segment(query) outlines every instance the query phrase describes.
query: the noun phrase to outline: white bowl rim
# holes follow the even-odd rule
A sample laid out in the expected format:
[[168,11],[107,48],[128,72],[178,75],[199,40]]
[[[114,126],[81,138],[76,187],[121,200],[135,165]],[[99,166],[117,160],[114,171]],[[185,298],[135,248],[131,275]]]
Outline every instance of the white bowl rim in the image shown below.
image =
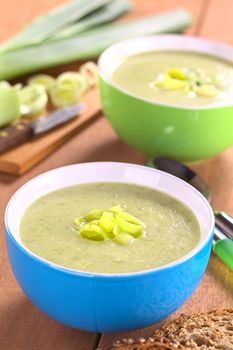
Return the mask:
[[[228,63],[233,63],[233,49],[230,45],[214,40],[179,34],[164,34],[160,35],[151,35],[131,38],[131,39],[122,40],[110,46],[101,54],[98,60],[99,74],[101,78],[111,86],[127,95],[153,105],[181,109],[206,110],[233,106],[233,102],[226,100],[220,101],[216,101],[210,104],[204,105],[192,105],[178,104],[167,102],[156,102],[139,96],[133,93],[113,82],[110,78],[110,71],[114,68],[114,62],[117,62],[120,58],[124,58],[136,54],[153,51],[175,51],[192,52],[209,55],[230,62]],[[112,69],[108,67],[113,67]]]
[[[193,257],[198,253],[213,236],[214,224],[214,217],[212,209],[209,203],[202,194],[193,187],[184,181],[174,176],[162,171],[141,165],[118,162],[89,162],[85,163],[74,164],[53,169],[43,173],[33,178],[20,187],[13,195],[10,199],[5,210],[4,222],[5,224],[6,234],[10,236],[21,250],[35,260],[53,269],[70,274],[78,275],[82,277],[119,278],[133,278],[138,276],[147,275],[159,271],[172,268],[179,265]],[[130,182],[126,181],[114,181],[110,180],[109,182],[117,182],[138,184],[147,187],[157,189],[156,184],[156,174],[158,179],[166,178],[169,180],[173,180],[174,184],[178,185],[183,188],[194,194],[196,198],[203,206],[209,215],[208,224],[205,235],[193,249],[180,258],[167,264],[150,269],[135,272],[125,273],[116,273],[112,274],[108,273],[104,273],[88,272],[70,268],[52,262],[43,258],[32,252],[23,244],[18,235],[18,240],[16,237],[16,230],[12,229],[11,218],[14,212],[12,209],[14,203],[29,186],[34,186],[39,181],[47,177],[53,177],[60,173],[74,169],[80,169],[83,167],[92,168],[97,168],[108,167],[116,171],[117,168],[139,170],[140,176],[145,172],[153,174],[154,186],[146,184],[144,178],[140,180],[140,183],[134,181]],[[91,181],[75,182],[67,186],[58,186],[57,189],[66,187],[81,183],[102,182],[94,180],[96,181]],[[50,190],[36,197],[39,198],[45,194],[55,190]],[[23,213],[27,207],[27,206],[23,209]],[[33,199],[30,203],[34,203]],[[170,193],[168,190],[166,193]],[[199,221],[199,217],[196,215]]]

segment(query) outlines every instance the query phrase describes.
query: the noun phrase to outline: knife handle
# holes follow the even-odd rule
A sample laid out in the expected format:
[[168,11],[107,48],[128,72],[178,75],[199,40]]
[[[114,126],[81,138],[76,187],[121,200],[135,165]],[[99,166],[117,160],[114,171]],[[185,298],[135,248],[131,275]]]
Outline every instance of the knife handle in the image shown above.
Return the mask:
[[225,239],[219,240],[215,243],[213,245],[213,250],[218,257],[228,266],[231,271],[233,271],[233,243],[230,239],[226,238]]
[[8,126],[9,127],[1,128],[0,131],[0,153],[1,153],[26,141],[33,136],[33,129],[31,123],[20,123],[20,124]]

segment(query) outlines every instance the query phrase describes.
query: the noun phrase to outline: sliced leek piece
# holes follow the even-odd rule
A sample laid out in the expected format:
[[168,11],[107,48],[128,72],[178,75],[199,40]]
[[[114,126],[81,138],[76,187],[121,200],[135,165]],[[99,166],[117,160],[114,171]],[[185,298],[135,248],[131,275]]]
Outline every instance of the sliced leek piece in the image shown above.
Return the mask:
[[221,92],[213,85],[207,84],[203,84],[203,85],[197,88],[196,89],[195,91],[197,95],[205,97],[215,97]]
[[11,87],[11,86],[9,82],[4,80],[0,81],[0,87],[12,88]]
[[127,245],[133,242],[136,239],[131,235],[127,233],[123,232],[119,234],[115,237],[114,236],[114,241],[119,244],[122,245]]
[[60,74],[56,80],[55,84],[49,91],[49,95],[52,102],[55,107],[63,107],[75,104],[78,102],[82,94],[86,91],[88,87],[88,83],[86,77],[85,77],[79,73],[75,72],[66,72],[61,74]]
[[25,117],[29,117],[40,114],[44,112],[48,101],[48,97],[45,89],[43,85],[35,84],[33,85],[27,86],[19,90],[20,107],[20,111],[23,116]]
[[104,240],[106,239],[106,235],[105,233],[98,225],[94,224],[87,224],[83,226],[82,226],[79,231],[80,235],[84,238],[91,239],[89,240],[99,241]]
[[87,221],[88,222],[89,222],[93,220],[99,219],[103,213],[103,210],[94,210],[90,212],[83,217],[83,219]]
[[0,127],[4,126],[12,122],[20,116],[20,103],[18,94],[17,90],[8,83],[8,82],[3,81],[1,82],[0,83]]
[[188,85],[187,81],[183,80],[180,80],[172,78],[168,75],[166,74],[162,80],[155,81],[155,85],[160,89],[165,90],[178,90],[185,89]]
[[46,91],[48,92],[55,84],[55,78],[47,74],[38,74],[29,78],[27,82],[28,85],[34,85],[36,84],[43,85]]
[[75,72],[70,72],[72,71],[68,72],[65,72],[59,75],[57,79],[57,84],[61,84],[68,86],[73,89],[75,89],[80,92],[80,95],[84,93],[87,90],[88,86],[88,82],[87,77],[82,74]]
[[100,218],[99,222],[99,226],[105,231],[109,233],[113,232],[113,229],[116,223],[116,221],[113,215],[109,212],[103,212],[102,216]]
[[79,90],[75,89],[71,86],[69,84],[63,83],[57,83],[57,81],[55,85],[49,92],[49,96],[52,103],[55,107],[60,108],[71,105],[76,104],[79,100],[81,95]]
[[117,213],[122,212],[122,209],[120,205],[117,205],[108,209],[107,210],[108,212]]
[[180,80],[187,80],[187,78],[186,74],[181,70],[183,69],[175,68],[170,68],[167,70],[167,74],[172,78]]
[[76,218],[74,221],[76,227],[78,230],[81,226],[81,225],[86,223],[86,221],[84,217],[79,217],[81,218]]
[[124,220],[120,214],[115,214],[116,220],[119,226],[122,231],[128,233],[133,236],[136,237],[138,237],[142,235],[143,231],[143,226],[127,222],[128,221]]
[[113,232],[114,237],[120,234],[122,231],[117,223],[115,223],[114,227],[112,232]]
[[23,85],[22,83],[18,83],[14,85],[13,84],[13,88],[16,90],[14,91],[20,91],[22,89]]
[[131,223],[138,225],[142,225],[142,222],[139,220],[134,216],[125,212],[119,212],[120,217],[121,217],[128,222]]
[[80,72],[82,76],[86,78],[87,81],[89,86],[92,86],[97,84],[98,78],[98,69],[97,65],[93,62],[88,62],[84,64],[80,67]]

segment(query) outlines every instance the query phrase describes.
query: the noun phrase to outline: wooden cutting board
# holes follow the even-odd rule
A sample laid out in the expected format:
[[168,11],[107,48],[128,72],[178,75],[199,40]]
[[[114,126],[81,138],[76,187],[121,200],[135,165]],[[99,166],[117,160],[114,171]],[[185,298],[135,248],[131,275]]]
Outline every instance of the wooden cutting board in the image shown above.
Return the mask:
[[42,135],[33,138],[29,141],[15,148],[4,153],[0,157],[0,172],[17,175],[21,175],[57,148],[89,123],[101,115],[101,107],[98,90],[97,88],[94,88],[84,96],[82,100],[86,106],[84,111],[80,115],[68,122]]

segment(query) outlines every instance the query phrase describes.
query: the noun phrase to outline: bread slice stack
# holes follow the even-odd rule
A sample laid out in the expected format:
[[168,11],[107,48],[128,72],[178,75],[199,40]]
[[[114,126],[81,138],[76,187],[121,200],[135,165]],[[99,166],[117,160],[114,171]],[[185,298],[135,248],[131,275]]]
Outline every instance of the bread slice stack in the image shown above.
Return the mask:
[[147,339],[140,339],[136,341],[132,339],[126,339],[122,342],[115,343],[112,347],[104,350],[175,350],[179,349],[184,350],[233,350],[233,309],[225,309],[221,310],[216,310],[205,313],[198,313],[190,315],[181,314],[178,318],[171,320],[164,324],[160,330],[156,330],[152,338]]

